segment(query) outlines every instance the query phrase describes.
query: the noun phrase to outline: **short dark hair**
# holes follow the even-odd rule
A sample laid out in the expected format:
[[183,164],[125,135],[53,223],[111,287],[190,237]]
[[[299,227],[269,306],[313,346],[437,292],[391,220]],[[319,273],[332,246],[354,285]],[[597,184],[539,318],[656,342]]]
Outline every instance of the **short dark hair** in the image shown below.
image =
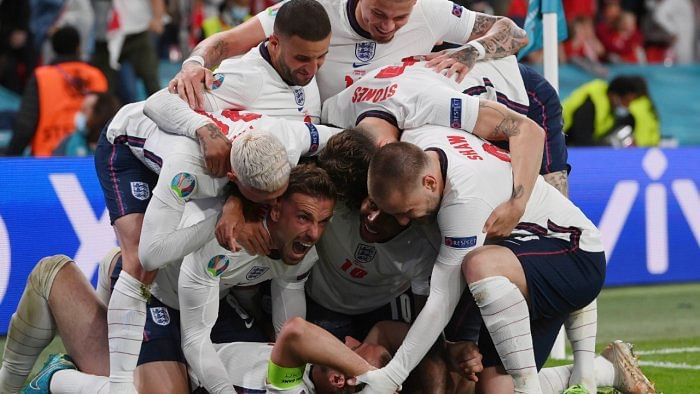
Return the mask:
[[373,198],[378,199],[383,199],[389,196],[390,191],[395,190],[401,192],[414,185],[428,163],[428,159],[424,151],[415,145],[405,142],[396,142],[385,145],[376,152],[370,163],[368,172],[369,184],[369,189],[373,191]]
[[93,108],[92,115],[87,121],[88,133],[88,142],[97,142],[102,129],[112,117],[113,118],[120,108],[121,104],[118,98],[112,94],[107,92],[89,92],[98,98],[97,99]]
[[291,0],[281,6],[277,12],[274,24],[274,34],[287,37],[297,36],[304,40],[316,42],[327,38],[331,32],[331,27],[329,18],[325,10],[321,4],[315,0]]
[[318,155],[318,165],[326,171],[335,185],[339,199],[343,200],[350,208],[359,209],[364,199],[368,196],[367,185],[367,176],[370,160],[378,148],[364,132],[354,129],[347,129],[331,137],[324,148]]
[[336,189],[330,177],[323,169],[318,167],[314,164],[301,164],[292,168],[289,178],[289,184],[283,198],[287,198],[296,193],[302,194],[318,198],[336,201]]
[[74,27],[67,25],[56,30],[51,37],[51,44],[54,51],[57,55],[65,56],[68,55],[77,55],[80,47],[80,37],[78,32]]
[[621,96],[628,94],[633,94],[637,96],[648,96],[648,90],[646,82],[643,77],[636,75],[621,75],[611,80],[608,86],[608,93],[617,94]]

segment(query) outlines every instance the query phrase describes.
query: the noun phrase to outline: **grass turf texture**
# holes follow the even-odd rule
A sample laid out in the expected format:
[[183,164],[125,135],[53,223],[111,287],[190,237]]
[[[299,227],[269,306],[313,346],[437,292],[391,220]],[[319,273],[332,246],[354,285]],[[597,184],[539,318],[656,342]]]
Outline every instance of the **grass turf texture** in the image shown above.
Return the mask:
[[[636,351],[641,353],[642,369],[651,380],[656,383],[657,390],[668,394],[681,393],[697,393],[700,386],[700,284],[685,284],[618,288],[608,288],[603,290],[598,300],[598,330],[597,351],[602,350],[607,343],[615,339],[621,339],[634,343]],[[60,339],[55,339],[52,343],[41,355],[35,366],[34,373],[41,367],[49,354],[64,351]],[[572,361],[550,360],[545,366],[553,366],[567,364]],[[685,351],[658,353],[664,349],[682,349],[691,347]],[[645,365],[645,363],[661,364],[666,362],[667,367]],[[613,390],[599,390],[604,393],[611,393]],[[4,349],[4,338],[1,338],[2,351]]]

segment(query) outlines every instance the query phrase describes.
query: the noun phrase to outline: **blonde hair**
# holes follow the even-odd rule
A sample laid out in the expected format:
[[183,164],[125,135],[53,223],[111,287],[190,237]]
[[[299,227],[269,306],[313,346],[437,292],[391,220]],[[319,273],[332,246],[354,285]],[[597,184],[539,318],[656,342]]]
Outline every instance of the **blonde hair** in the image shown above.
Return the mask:
[[283,187],[288,181],[291,168],[287,155],[286,149],[278,139],[269,133],[261,131],[249,131],[237,137],[232,143],[230,159],[232,169],[240,182],[255,189],[266,192],[273,192]]

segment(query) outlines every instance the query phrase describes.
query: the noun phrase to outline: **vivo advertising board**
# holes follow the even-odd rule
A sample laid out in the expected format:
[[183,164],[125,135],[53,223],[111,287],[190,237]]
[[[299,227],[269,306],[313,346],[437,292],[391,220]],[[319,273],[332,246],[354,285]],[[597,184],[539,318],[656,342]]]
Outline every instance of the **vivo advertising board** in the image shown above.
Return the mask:
[[[608,258],[607,285],[622,285],[670,282],[700,281],[700,195],[697,188],[700,183],[700,148],[615,150],[604,148],[586,149],[570,149],[569,161],[573,168],[570,178],[570,197],[601,229]],[[21,296],[26,279],[35,263],[46,255],[65,254],[73,258],[88,277],[95,283],[98,262],[117,242],[111,227],[100,187],[96,177],[92,158],[0,158],[0,178],[3,182],[3,191],[0,195],[0,333],[6,333],[10,318]]]

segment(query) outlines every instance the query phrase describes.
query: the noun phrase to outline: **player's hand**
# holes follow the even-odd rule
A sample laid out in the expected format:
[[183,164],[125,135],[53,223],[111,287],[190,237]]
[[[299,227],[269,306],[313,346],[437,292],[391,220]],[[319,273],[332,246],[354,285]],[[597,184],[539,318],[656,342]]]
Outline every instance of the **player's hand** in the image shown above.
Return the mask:
[[482,232],[486,234],[486,238],[499,238],[508,237],[519,222],[524,212],[525,208],[522,204],[511,199],[496,207],[486,221],[484,226]]
[[203,110],[204,97],[203,94],[204,89],[210,90],[213,83],[213,73],[206,68],[195,62],[190,61],[183,63],[181,71],[168,83],[168,91],[174,94],[178,94],[180,98],[186,102],[194,110]]
[[261,255],[265,256],[270,254],[271,250],[271,238],[269,233],[262,222],[245,222],[241,228],[237,237],[237,243],[241,246],[251,255]]
[[477,373],[483,372],[482,356],[477,345],[473,342],[469,341],[462,341],[464,342],[447,343],[447,350],[449,358],[449,364],[450,368],[461,375],[465,378],[472,381],[477,382],[478,380]]
[[224,177],[231,169],[230,161],[231,141],[225,137],[218,127],[211,123],[199,128],[196,132],[207,169],[212,177]]
[[236,240],[245,222],[243,213],[241,207],[240,200],[234,197],[229,197],[223,207],[221,216],[218,221],[215,230],[215,235],[219,244],[224,248],[233,252],[241,251],[241,247]]
[[366,383],[366,387],[359,393],[374,394],[393,394],[399,392],[401,389],[401,385],[396,383],[390,378],[388,374],[381,369],[376,370],[372,370],[356,377],[355,384]]
[[449,49],[438,52],[429,54],[423,57],[427,62],[425,66],[430,68],[439,73],[443,73],[449,78],[456,74],[457,74],[456,80],[459,84],[472,68],[476,60],[476,55],[472,55],[472,51],[463,49],[457,50]]

